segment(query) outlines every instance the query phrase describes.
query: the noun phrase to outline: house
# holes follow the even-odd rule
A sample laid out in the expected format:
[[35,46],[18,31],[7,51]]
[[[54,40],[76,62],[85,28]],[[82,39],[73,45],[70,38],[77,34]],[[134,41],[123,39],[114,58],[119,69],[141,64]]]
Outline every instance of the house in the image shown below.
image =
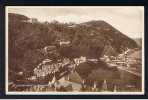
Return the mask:
[[56,50],[56,46],[51,46],[53,45],[49,46],[45,46],[44,48],[44,51],[46,54],[52,51],[55,51]]
[[66,45],[70,44],[70,41],[60,41],[60,47],[62,45]]
[[110,62],[111,61],[109,57],[109,56],[104,55],[104,56],[99,59],[106,62]]
[[99,60],[95,59],[87,59],[88,61],[97,62]]
[[81,55],[80,60],[81,63],[86,62],[86,57],[82,56]]
[[55,76],[53,77],[52,81],[49,81],[49,85],[51,86],[54,85],[54,86],[57,91],[61,89],[62,88],[63,88],[67,91],[80,91],[80,90],[82,87],[82,85],[81,85],[83,81],[82,80],[78,73],[75,71],[72,72],[68,74],[67,74],[58,80],[57,80]]
[[106,63],[110,66],[108,67],[113,67],[111,68],[116,67],[117,67],[117,65],[113,63]]
[[69,26],[68,27],[72,28],[77,26],[75,25],[71,25]]
[[29,80],[36,80],[37,77],[36,76],[32,76],[27,79]]
[[22,22],[31,23],[37,23],[39,21],[35,18],[28,18],[30,19],[26,19],[22,20]]
[[83,79],[81,77],[77,72],[78,71],[74,71],[69,74],[68,75],[69,79],[68,77],[69,81],[80,84],[83,83]]
[[74,72],[73,72],[63,77],[59,80],[59,84],[62,86],[67,87],[70,85],[72,86],[72,90],[75,91],[80,91],[81,87],[82,87],[81,82],[82,84],[82,79],[81,78],[76,71]]
[[42,64],[45,64],[51,62],[53,60],[47,59],[46,59],[42,61]]
[[37,23],[39,21],[35,18],[30,18],[28,21],[28,22],[33,23]]
[[55,77],[53,77],[53,79],[50,83],[49,81],[50,88],[53,84],[55,89],[57,91],[61,89],[62,88],[63,88],[67,91],[79,91],[81,87],[81,85],[80,84],[69,81],[69,79],[67,79],[67,76],[65,76],[63,77],[58,80],[57,81]]
[[80,65],[78,64],[86,62],[86,57],[81,56],[80,58],[75,58],[74,61],[76,64],[76,65]]

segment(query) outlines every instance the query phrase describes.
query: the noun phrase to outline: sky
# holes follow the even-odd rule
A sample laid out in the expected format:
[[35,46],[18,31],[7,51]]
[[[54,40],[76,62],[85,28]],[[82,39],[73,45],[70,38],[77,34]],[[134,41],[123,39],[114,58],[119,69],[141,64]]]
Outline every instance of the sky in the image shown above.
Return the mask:
[[36,18],[40,21],[42,22],[47,21],[52,22],[50,21],[56,20],[60,22],[71,22],[80,23],[89,21],[94,20],[103,20],[110,24],[115,28],[124,34],[132,38],[138,38],[142,37],[142,33],[144,33],[144,7],[140,6],[64,6],[38,6],[40,7],[34,6],[33,7],[29,6],[7,6],[6,9],[7,13],[14,13],[21,14],[25,15],[30,18]]

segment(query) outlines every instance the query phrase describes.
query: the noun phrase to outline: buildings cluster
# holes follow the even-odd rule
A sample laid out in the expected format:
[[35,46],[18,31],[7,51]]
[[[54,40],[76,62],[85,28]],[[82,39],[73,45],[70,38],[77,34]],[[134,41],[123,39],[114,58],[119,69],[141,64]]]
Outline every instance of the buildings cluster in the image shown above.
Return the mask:
[[131,53],[135,52],[135,51],[131,49],[127,49],[126,51],[121,54],[120,54],[117,56],[110,56],[104,55],[104,56],[100,58],[100,60],[105,61],[107,64],[111,65],[115,65],[125,67],[130,68],[131,63],[132,64],[136,64],[137,62],[141,62],[140,59],[136,59],[135,57],[131,57],[129,56]]
[[[85,59],[87,58],[82,56],[79,58],[75,58],[73,62],[66,58],[65,57],[62,61],[55,63],[53,63],[52,60],[48,59],[43,60],[34,70],[34,76],[33,76],[27,79],[32,80],[36,80],[38,78],[46,76],[51,74],[54,75],[52,79],[53,80],[49,80],[48,85],[43,87],[44,86],[33,86],[26,90],[25,91],[56,91],[79,91],[86,90],[86,87],[85,80],[81,78],[81,76],[77,73],[76,68],[78,65],[87,61],[92,61],[90,60],[96,61],[96,59]],[[96,82],[93,83],[95,84],[91,87],[89,87],[89,91],[98,91],[96,86]],[[67,71],[70,70],[70,72],[66,73],[66,71],[61,72],[60,69],[64,67],[65,65],[67,69]],[[60,72],[60,76],[63,76],[59,79],[57,79],[56,72]],[[103,86],[103,88],[105,88],[107,87],[107,83],[105,81],[106,86]],[[104,90],[108,90],[106,89],[101,89]],[[88,91],[88,86],[87,89]]]
[[47,75],[52,73],[53,75],[54,72],[58,72],[60,68],[64,67],[66,65],[71,63],[69,59],[65,59],[61,62],[53,63],[52,60],[48,59],[46,59],[42,61],[34,70],[34,72],[33,72],[36,77],[42,77],[47,76]]
[[[108,88],[107,82],[105,79],[102,84],[102,88],[101,89],[97,87],[97,82],[94,82],[92,86],[88,86],[85,82],[85,80],[84,80],[80,77],[76,71],[74,71],[66,75],[58,80],[57,80],[55,76],[53,78],[47,85],[35,85],[25,89],[24,91],[37,92],[43,92],[41,91],[48,92],[60,92],[58,91],[67,92],[73,91],[77,92],[81,92],[85,91],[90,92],[105,92],[109,91]],[[114,85],[114,87],[113,92],[117,92],[118,90],[116,85]]]
[[60,71],[60,68],[62,68],[67,65],[68,65],[67,68],[71,69],[76,67],[77,66],[81,63],[86,62],[86,57],[82,57],[82,55],[80,58],[75,58],[73,63],[72,61],[71,61],[67,58],[62,59],[64,60],[59,60],[59,62],[53,63],[52,60],[48,59],[43,60],[35,69],[34,67],[34,72],[33,72],[34,74],[35,76],[33,76],[31,76],[33,77],[28,79],[32,80],[30,79],[35,79],[35,77],[36,76],[36,77],[43,77],[48,75],[49,74],[54,74],[52,73]]
[[23,20],[22,21],[22,22],[31,23],[38,23],[38,20],[35,18],[28,18],[30,19],[25,20],[27,19]]

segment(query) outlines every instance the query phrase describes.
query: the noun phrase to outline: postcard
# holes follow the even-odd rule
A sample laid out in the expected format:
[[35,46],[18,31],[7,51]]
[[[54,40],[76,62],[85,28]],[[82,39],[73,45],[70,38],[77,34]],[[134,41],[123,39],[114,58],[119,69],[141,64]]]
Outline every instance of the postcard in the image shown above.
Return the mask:
[[5,76],[6,94],[25,95],[64,95],[78,95],[82,94],[87,95],[131,95],[144,95],[144,23],[144,6],[6,6],[5,15],[6,13],[6,36],[6,59],[5,64],[6,74]]

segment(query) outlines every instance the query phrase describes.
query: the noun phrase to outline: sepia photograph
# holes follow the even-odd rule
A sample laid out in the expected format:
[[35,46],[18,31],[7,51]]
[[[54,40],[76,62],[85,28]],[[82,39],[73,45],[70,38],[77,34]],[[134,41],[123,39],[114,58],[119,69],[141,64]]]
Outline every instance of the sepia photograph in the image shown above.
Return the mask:
[[6,16],[5,21],[6,24],[5,33],[6,58],[5,63],[5,76],[6,94],[25,95],[64,95],[117,95],[143,95],[144,93],[144,29],[144,6],[5,6],[5,13]]

